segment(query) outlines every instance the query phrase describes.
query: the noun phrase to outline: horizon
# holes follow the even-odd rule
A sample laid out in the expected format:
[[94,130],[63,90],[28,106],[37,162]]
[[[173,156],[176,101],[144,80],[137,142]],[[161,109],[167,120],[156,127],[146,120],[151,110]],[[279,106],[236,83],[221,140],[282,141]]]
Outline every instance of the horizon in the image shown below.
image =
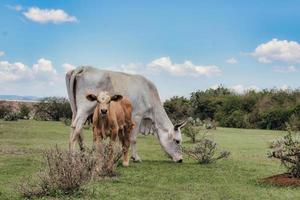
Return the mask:
[[0,17],[5,20],[0,21],[0,94],[11,95],[44,97],[49,96],[67,96],[64,75],[66,71],[81,65],[89,65],[102,69],[107,69],[142,75],[154,82],[163,101],[173,96],[189,96],[191,92],[213,88],[222,85],[239,93],[251,89],[258,90],[275,88],[280,89],[294,89],[299,88],[300,39],[299,28],[300,14],[297,9],[300,4],[294,1],[275,2],[271,1],[254,1],[250,2],[228,1],[192,1],[188,3],[179,1],[153,1],[149,2],[129,1],[123,4],[113,1],[108,2],[98,1],[55,2],[51,1],[11,1],[5,0],[0,2]]

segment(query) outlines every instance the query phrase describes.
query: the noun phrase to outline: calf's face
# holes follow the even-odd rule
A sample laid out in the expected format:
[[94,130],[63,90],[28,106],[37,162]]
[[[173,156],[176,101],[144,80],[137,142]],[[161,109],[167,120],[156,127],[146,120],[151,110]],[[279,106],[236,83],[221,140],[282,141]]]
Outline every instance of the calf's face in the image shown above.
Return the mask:
[[118,101],[122,99],[122,95],[116,95],[110,96],[108,92],[104,91],[105,92],[100,92],[97,96],[93,94],[89,94],[85,97],[90,101],[97,101],[97,105],[99,108],[99,115],[104,117],[108,115],[109,113],[110,102],[113,101]]

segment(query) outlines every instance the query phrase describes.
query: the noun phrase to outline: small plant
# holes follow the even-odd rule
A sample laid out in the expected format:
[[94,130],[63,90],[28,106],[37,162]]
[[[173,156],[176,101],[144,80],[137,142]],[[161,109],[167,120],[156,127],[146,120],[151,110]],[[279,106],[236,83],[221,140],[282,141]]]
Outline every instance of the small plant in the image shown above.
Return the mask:
[[218,153],[217,150],[217,145],[214,141],[207,139],[203,137],[199,140],[194,148],[190,149],[187,149],[183,148],[183,152],[189,156],[197,161],[198,161],[199,164],[207,164],[215,162],[220,159],[225,158],[227,158],[230,154],[230,152],[225,150]]
[[[99,161],[97,162],[98,174],[99,175],[102,177],[110,177],[115,176],[118,174],[115,172],[115,168],[117,167],[118,162],[122,156],[122,148],[117,141],[114,145],[112,145],[109,143],[109,139],[107,138],[102,141],[103,147],[103,160],[99,162]],[[110,151],[112,147],[114,152],[113,157],[113,165],[111,169],[108,165],[110,157]]]
[[63,117],[59,119],[61,120],[60,121],[67,126],[70,126],[72,121],[71,120],[71,119]]
[[18,114],[19,119],[29,119],[29,115],[31,110],[30,109],[26,104],[21,104],[19,113]]
[[96,164],[96,160],[92,153],[93,152],[81,152],[71,153],[68,151],[62,150],[57,147],[56,148],[43,152],[44,164],[46,166],[44,170],[37,174],[37,183],[33,183],[29,181],[25,181],[19,186],[19,190],[23,197],[30,198],[36,196],[55,196],[59,194],[73,194],[80,191],[81,187],[90,180],[94,172],[94,169]]
[[300,130],[300,117],[298,115],[294,114],[292,114],[289,119],[288,122],[285,123],[287,130],[292,130],[290,131],[296,132]]
[[215,120],[211,120],[210,118],[206,118],[208,119],[204,120],[204,125],[206,129],[212,129],[216,130],[217,124]]
[[271,158],[275,158],[280,160],[283,165],[287,168],[288,173],[290,173],[293,177],[300,178],[300,139],[298,134],[288,129],[288,134],[286,135],[282,138],[275,141],[271,143],[270,147],[272,150],[268,153],[268,157]]
[[[103,143],[104,150],[103,155],[103,160],[100,161],[98,156],[95,151],[86,150],[85,152],[76,152],[72,153],[68,151],[56,147],[52,149],[44,151],[43,154],[44,163],[45,168],[35,176],[26,178],[18,187],[19,191],[23,197],[30,198],[35,197],[50,196],[65,195],[80,194],[83,185],[89,182],[94,176],[107,177],[116,176],[115,168],[122,155],[122,148],[118,144],[113,145],[109,144],[105,139]],[[107,164],[110,157],[110,148],[114,148],[113,161],[113,168],[109,168]]]
[[18,115],[16,113],[12,112],[10,113],[8,113],[5,117],[4,115],[4,120],[7,121],[17,121],[18,119]]
[[196,139],[200,132],[201,132],[202,128],[202,122],[198,119],[189,118],[187,123],[183,129],[182,132],[183,134],[190,138],[192,143],[196,143]]

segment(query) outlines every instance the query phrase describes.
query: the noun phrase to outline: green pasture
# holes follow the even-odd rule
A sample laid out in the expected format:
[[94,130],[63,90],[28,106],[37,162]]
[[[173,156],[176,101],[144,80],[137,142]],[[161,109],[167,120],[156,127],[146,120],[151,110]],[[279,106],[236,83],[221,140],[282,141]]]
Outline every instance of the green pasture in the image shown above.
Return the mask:
[[[80,196],[73,196],[47,197],[43,199],[118,199],[122,200],[161,199],[204,199],[265,199],[300,199],[300,188],[271,186],[261,182],[262,178],[284,172],[284,169],[277,160],[267,159],[268,142],[282,136],[284,132],[277,131],[219,128],[209,133],[208,137],[216,141],[220,147],[230,151],[230,157],[213,164],[205,165],[200,165],[184,156],[184,163],[174,163],[166,157],[157,140],[154,136],[147,136],[139,135],[138,140],[138,148],[142,163],[131,163],[128,168],[120,167],[116,170],[121,174],[118,178],[92,182],[85,186],[85,192]],[[68,148],[69,128],[60,122],[22,121],[14,122],[0,121],[0,199],[17,199],[21,198],[16,189],[17,185],[27,176],[36,173],[41,167],[41,150],[57,145],[63,148]],[[92,137],[91,130],[84,130],[86,144],[91,146]],[[188,139],[184,137],[183,146],[191,145]]]

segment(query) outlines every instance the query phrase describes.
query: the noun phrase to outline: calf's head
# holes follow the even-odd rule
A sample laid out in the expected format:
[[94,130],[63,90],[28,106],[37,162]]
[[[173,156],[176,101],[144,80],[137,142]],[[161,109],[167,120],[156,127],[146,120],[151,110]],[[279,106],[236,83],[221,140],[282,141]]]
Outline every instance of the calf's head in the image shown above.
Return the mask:
[[99,115],[104,117],[108,115],[109,113],[109,109],[111,101],[118,101],[122,99],[123,98],[122,95],[116,95],[110,96],[108,92],[104,91],[105,92],[100,92],[97,96],[93,94],[89,94],[85,97],[90,101],[97,101],[97,105],[99,108]]

